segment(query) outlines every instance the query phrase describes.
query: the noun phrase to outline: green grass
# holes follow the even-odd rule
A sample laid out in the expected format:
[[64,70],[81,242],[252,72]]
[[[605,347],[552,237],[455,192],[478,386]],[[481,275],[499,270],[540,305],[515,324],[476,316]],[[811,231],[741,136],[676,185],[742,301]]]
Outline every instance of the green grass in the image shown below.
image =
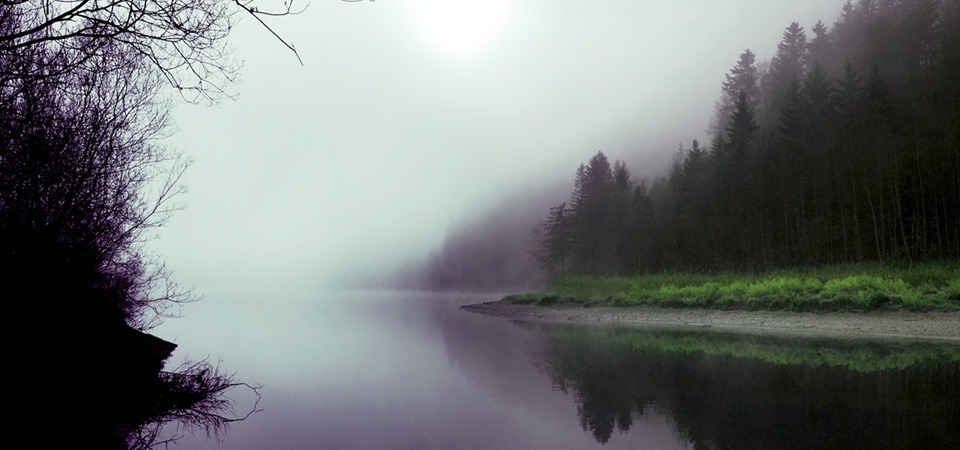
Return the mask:
[[622,306],[649,305],[676,307],[738,308],[745,309],[834,310],[906,309],[911,311],[960,309],[960,261],[898,262],[849,264],[781,269],[765,272],[747,272],[693,273],[671,272],[627,277],[613,276],[563,275],[555,278],[547,289],[541,292],[509,296],[507,300],[517,303],[547,305],[553,304],[610,305]]

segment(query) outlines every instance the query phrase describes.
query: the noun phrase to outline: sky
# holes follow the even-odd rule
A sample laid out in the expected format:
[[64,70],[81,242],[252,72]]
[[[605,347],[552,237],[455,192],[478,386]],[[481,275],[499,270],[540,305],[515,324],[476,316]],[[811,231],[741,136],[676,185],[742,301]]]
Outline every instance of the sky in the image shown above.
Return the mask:
[[303,63],[250,17],[241,17],[230,38],[234,57],[244,63],[239,82],[230,88],[236,96],[213,105],[178,104],[173,111],[175,133],[163,142],[194,160],[182,181],[189,191],[178,200],[186,207],[174,215],[152,243],[180,283],[201,292],[228,289],[268,289],[283,284],[318,288],[358,274],[388,270],[439,248],[449,227],[491,205],[558,177],[572,180],[576,167],[598,151],[638,163],[633,173],[657,174],[681,142],[708,138],[705,131],[724,76],[748,47],[762,60],[772,57],[784,29],[795,20],[807,31],[819,18],[832,25],[843,0],[678,0],[674,1],[614,0],[388,0],[354,2],[315,0],[301,14],[268,22],[278,34],[295,46]]

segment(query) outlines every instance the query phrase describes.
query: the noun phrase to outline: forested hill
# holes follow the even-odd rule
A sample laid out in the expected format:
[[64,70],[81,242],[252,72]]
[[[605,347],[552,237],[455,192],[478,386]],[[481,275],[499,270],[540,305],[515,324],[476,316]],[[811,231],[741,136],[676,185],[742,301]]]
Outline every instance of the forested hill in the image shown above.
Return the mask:
[[839,19],[831,26],[818,21],[807,30],[797,23],[789,24],[770,62],[758,62],[755,53],[746,49],[726,76],[715,109],[710,143],[692,142],[677,153],[668,172],[651,182],[633,180],[625,164],[611,164],[601,152],[579,168],[571,201],[543,209],[546,216],[536,250],[543,267],[550,272],[628,273],[653,270],[736,269],[888,259],[960,258],[960,0],[864,0],[844,3]]
[[374,279],[361,280],[356,284],[367,287],[442,290],[490,291],[539,289],[546,283],[546,274],[530,252],[533,236],[530,231],[542,220],[541,206],[564,199],[570,190],[569,181],[559,178],[541,179],[536,183],[510,189],[508,195],[491,204],[477,207],[473,215],[451,225],[441,247],[424,259],[406,262],[401,269],[385,276],[381,274]]
[[[408,266],[392,280],[405,287],[440,289],[477,289],[532,288],[557,272],[621,274],[665,270],[709,270],[766,268],[795,265],[895,259],[960,258],[960,0],[860,0],[843,4],[835,23],[788,24],[774,54],[759,56],[745,48],[728,72],[715,105],[707,142],[686,141],[662,174],[644,179],[599,152],[576,171],[573,195],[515,196],[471,225],[452,230],[443,247],[426,262]],[[679,141],[683,136],[646,136],[645,141]],[[690,135],[697,136],[704,125],[691,122]],[[624,154],[626,161],[649,156]]]

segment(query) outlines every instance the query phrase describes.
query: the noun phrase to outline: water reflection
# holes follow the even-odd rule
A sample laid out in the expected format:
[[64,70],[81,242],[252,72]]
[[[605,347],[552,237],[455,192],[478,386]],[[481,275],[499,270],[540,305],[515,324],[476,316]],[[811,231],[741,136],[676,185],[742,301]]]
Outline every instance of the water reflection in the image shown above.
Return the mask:
[[671,416],[678,434],[699,449],[788,448],[960,448],[960,348],[948,344],[783,339],[760,336],[549,325],[527,325],[545,336],[544,368],[558,388],[573,395],[582,428],[604,444],[618,431],[626,434],[635,422],[654,411]]
[[[501,319],[482,316],[459,309],[461,305],[498,299],[498,295],[355,292],[337,292],[267,303],[247,293],[229,296],[231,308],[220,307],[228,300],[211,296],[185,316],[200,323],[176,329],[166,325],[161,331],[177,338],[181,349],[197,356],[206,348],[216,349],[237,376],[263,384],[261,411],[229,430],[221,443],[189,434],[176,445],[177,450],[211,449],[244,450],[279,448],[287,450],[350,449],[524,449],[577,450],[602,447],[580,428],[571,397],[556,389],[535,360],[543,355],[544,341],[538,333]],[[634,424],[631,433],[611,440],[603,449],[685,449],[663,417],[652,415]]]
[[960,348],[944,345],[773,339],[749,336],[550,325],[521,325],[460,310],[460,305],[495,300],[497,295],[482,295],[360,292],[307,295],[268,302],[253,294],[212,296],[189,312],[180,330],[167,325],[158,331],[177,339],[180,351],[202,356],[213,348],[241,378],[264,384],[262,410],[231,430],[221,443],[188,434],[175,449],[270,449],[522,449],[845,448],[957,448]]

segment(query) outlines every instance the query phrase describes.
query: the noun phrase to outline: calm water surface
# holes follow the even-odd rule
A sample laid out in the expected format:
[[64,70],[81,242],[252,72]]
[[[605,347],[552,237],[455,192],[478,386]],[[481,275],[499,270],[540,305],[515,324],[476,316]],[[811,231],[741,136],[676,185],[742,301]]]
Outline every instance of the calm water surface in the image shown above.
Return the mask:
[[[960,448],[960,348],[948,345],[856,341],[798,340],[661,330],[518,324],[461,311],[460,305],[498,299],[498,295],[353,292],[282,296],[273,300],[254,295],[208,294],[208,299],[187,309],[185,318],[167,322],[154,332],[181,345],[173,359],[220,357],[239,380],[264,384],[261,411],[231,428],[219,446],[200,431],[179,440],[178,449],[445,449],[730,448]],[[238,394],[239,409],[250,408],[251,398]]]

